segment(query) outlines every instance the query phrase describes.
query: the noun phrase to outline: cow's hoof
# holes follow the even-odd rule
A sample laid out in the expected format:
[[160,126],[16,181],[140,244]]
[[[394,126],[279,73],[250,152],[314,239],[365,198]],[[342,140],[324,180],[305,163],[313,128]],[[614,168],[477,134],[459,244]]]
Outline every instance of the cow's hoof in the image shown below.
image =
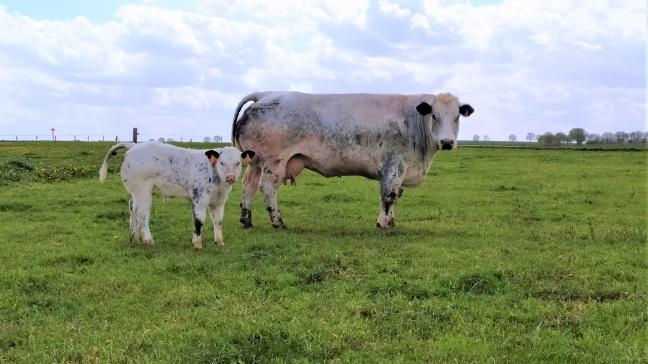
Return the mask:
[[225,246],[224,242],[220,241],[222,242],[218,242],[217,241],[213,242],[219,247],[223,247]]
[[390,219],[388,222],[388,228],[395,228],[396,225],[394,219]]
[[282,223],[278,224],[272,224],[273,228],[278,229],[284,229],[286,228],[284,224]]
[[154,245],[154,241],[151,239],[147,240],[145,240],[144,239],[143,244],[147,246],[152,246]]
[[251,223],[247,223],[242,221],[241,220],[242,226],[245,229],[249,229],[253,227],[253,224]]

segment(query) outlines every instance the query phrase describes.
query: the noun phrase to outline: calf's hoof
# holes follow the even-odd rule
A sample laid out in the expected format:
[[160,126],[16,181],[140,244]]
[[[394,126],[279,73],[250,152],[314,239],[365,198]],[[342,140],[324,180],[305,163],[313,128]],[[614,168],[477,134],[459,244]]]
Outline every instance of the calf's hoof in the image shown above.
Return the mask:
[[245,229],[249,229],[253,227],[253,224],[250,222],[245,221],[241,220],[240,222],[242,223],[242,227]]
[[380,217],[376,223],[376,227],[382,229],[390,229],[395,227],[395,223],[393,218],[384,217]]
[[213,242],[219,247],[224,247],[225,245],[223,241],[219,242],[217,241]]
[[192,245],[195,250],[202,250],[203,248],[203,246],[202,239],[198,238],[193,238],[192,241]]

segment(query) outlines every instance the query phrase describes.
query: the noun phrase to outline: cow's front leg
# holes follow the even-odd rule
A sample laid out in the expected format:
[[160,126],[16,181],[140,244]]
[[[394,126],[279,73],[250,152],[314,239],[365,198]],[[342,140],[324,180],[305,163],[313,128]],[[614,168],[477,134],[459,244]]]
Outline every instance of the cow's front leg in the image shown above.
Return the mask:
[[214,231],[214,242],[219,246],[224,246],[224,242],[222,232],[222,222],[224,215],[224,209],[225,201],[223,201],[218,203],[214,204],[210,207],[211,215],[213,223]]
[[204,224],[206,218],[207,208],[206,204],[205,204],[200,201],[192,200],[192,208],[194,224],[194,228],[192,240],[192,244],[194,249],[199,250],[203,248],[203,244],[201,236],[202,228]]
[[241,203],[240,205],[241,209],[241,216],[240,221],[244,228],[250,228],[253,226],[252,221],[252,205],[256,191],[259,187],[259,183],[261,175],[261,167],[251,164],[247,167],[243,181],[243,187]]
[[277,165],[263,167],[260,183],[260,188],[264,196],[264,202],[270,218],[272,226],[276,228],[281,228],[285,227],[280,213],[278,207],[277,196],[277,192],[285,173],[285,166]]
[[402,193],[402,189],[401,187],[405,173],[405,167],[402,161],[395,161],[388,160],[384,164],[380,174],[380,191],[381,203],[380,210],[376,226],[383,229],[393,228],[395,226],[394,217],[394,207],[398,199]]

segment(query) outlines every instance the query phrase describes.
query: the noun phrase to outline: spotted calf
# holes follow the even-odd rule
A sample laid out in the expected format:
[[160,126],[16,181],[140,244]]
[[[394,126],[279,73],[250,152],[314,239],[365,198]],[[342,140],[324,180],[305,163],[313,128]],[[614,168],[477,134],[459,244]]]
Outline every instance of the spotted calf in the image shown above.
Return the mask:
[[128,149],[124,157],[120,172],[123,184],[132,197],[129,203],[131,216],[130,223],[131,241],[143,240],[144,244],[153,244],[153,240],[149,227],[149,223],[153,189],[158,188],[164,195],[187,198],[192,204],[194,227],[192,242],[194,249],[202,249],[203,245],[201,232],[209,209],[214,227],[214,239],[216,244],[224,245],[221,226],[224,212],[224,206],[233,185],[241,173],[241,159],[247,164],[256,153],[249,151],[241,152],[233,147],[205,151],[181,148],[166,144],[153,142],[137,144],[131,143],[120,143],[115,145],[108,151],[100,171],[100,180],[104,181],[107,174],[107,160],[121,148]]

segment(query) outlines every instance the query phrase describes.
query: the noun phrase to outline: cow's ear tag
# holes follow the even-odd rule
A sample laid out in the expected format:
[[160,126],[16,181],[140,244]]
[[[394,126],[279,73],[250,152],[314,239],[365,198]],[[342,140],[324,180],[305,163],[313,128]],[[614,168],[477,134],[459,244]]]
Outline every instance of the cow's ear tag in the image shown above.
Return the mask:
[[213,167],[217,163],[219,155],[219,153],[213,150],[209,150],[205,152],[206,157],[207,156],[209,162]]
[[251,163],[255,155],[255,152],[253,151],[247,150],[243,152],[242,152],[241,156],[245,165],[247,165]]
[[209,157],[209,161],[212,166],[215,166],[218,161],[218,158],[212,155],[212,156]]

